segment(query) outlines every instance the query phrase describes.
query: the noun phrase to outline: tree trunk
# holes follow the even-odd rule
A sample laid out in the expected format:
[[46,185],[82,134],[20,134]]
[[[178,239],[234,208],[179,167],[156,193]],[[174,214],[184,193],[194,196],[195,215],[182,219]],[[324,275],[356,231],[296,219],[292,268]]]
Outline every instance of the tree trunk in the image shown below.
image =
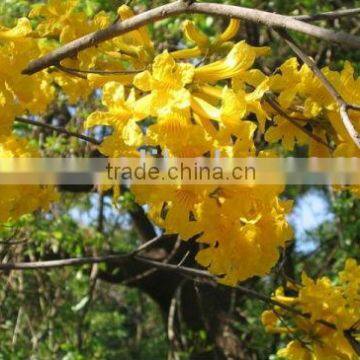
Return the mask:
[[[135,259],[129,259],[127,264],[122,264],[120,268],[113,264],[108,266],[107,272],[101,272],[99,276],[102,280],[114,283],[123,283],[128,286],[140,289],[152,298],[159,306],[167,333],[171,351],[169,355],[169,359],[178,359],[177,354],[183,351],[190,354],[190,359],[248,359],[239,335],[232,326],[237,301],[231,288],[218,286],[210,282],[206,283],[191,279],[187,276],[179,273],[154,268]],[[195,238],[187,241],[178,241],[177,236],[173,236],[160,241],[154,247],[143,255],[147,257],[176,264],[181,262],[183,266],[196,267],[195,256],[198,250],[198,245]],[[140,236],[145,243],[156,234],[142,209],[130,213]]]

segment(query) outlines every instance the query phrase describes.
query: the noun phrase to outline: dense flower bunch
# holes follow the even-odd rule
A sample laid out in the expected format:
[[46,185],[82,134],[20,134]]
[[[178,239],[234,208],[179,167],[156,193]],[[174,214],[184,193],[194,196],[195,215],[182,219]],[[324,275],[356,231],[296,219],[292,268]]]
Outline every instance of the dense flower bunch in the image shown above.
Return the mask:
[[[273,298],[284,305],[291,306],[304,314],[309,314],[309,319],[285,310],[279,306],[275,306],[272,310],[265,311],[262,315],[262,321],[267,331],[273,333],[286,334],[293,339],[285,348],[278,351],[280,357],[291,360],[320,360],[335,359],[354,360],[359,358],[358,348],[360,317],[360,267],[354,259],[347,259],[344,270],[339,273],[338,281],[333,283],[327,276],[314,281],[303,273],[301,285],[291,285],[292,289],[296,295],[286,296],[283,288],[277,289]],[[329,324],[334,325],[333,329]]]
[[[347,157],[360,155],[341,122],[337,104],[322,83],[305,64],[300,67],[296,58],[291,58],[283,63],[279,68],[279,73],[270,77],[270,88],[277,96],[277,100],[280,106],[303,126],[311,126],[313,133],[327,141],[335,147],[334,156],[343,156]],[[308,137],[281,115],[277,115],[273,118],[277,126],[269,128],[264,138],[271,143],[281,139],[285,149],[292,150],[295,144],[310,144],[309,156],[325,156],[330,157],[331,153],[325,146],[315,146]],[[344,69],[340,72],[333,71],[326,67],[321,70],[346,102],[355,104],[360,102],[360,79],[354,79],[354,68],[349,62],[345,62]],[[360,112],[350,110],[350,116],[357,131],[360,131]]]
[[[0,107],[1,111],[0,132],[0,159],[17,157],[34,158],[40,156],[37,150],[30,146],[26,140],[17,137],[12,134],[12,126],[15,116],[20,115],[27,111],[36,114],[45,111],[48,104],[53,100],[55,91],[50,81],[50,75],[45,72],[40,73],[31,78],[21,75],[21,69],[33,58],[41,55],[41,50],[39,44],[33,37],[33,32],[30,22],[26,17],[18,20],[17,25],[11,29],[0,27]],[[10,219],[15,220],[20,216],[40,208],[47,208],[48,204],[56,199],[56,193],[52,187],[6,185],[0,187],[0,223]]]
[[[91,114],[86,124],[90,128],[100,124],[114,127],[112,136],[107,137],[100,147],[103,154],[112,157],[134,154],[140,146],[165,150],[172,157],[189,157],[214,156],[216,151],[225,157],[270,156],[268,152],[259,152],[254,141],[255,133],[264,133],[265,139],[271,144],[281,143],[285,149],[292,150],[296,144],[309,145],[309,154],[316,156],[330,156],[328,147],[317,143],[307,134],[277,113],[265,100],[265,96],[270,93],[278,104],[304,127],[310,127],[310,131],[327,141],[336,144],[347,141],[347,137],[326,138],[332,125],[330,118],[337,112],[336,104],[306,65],[300,68],[295,58],[286,61],[273,76],[267,76],[254,66],[256,59],[267,54],[270,49],[265,47],[258,48],[250,46],[244,42],[232,43],[231,39],[237,34],[239,21],[231,20],[226,30],[214,39],[210,39],[198,30],[192,22],[186,20],[183,25],[185,37],[196,46],[191,48],[158,54],[147,66],[146,70],[132,77],[131,90],[125,90],[123,81],[112,81],[104,86],[103,102],[108,111],[98,111]],[[281,186],[192,186],[180,184],[168,186],[132,186],[137,202],[148,206],[150,218],[159,226],[172,233],[179,233],[184,240],[201,233],[198,241],[206,246],[197,255],[198,262],[220,277],[224,283],[233,284],[254,275],[265,275],[277,261],[280,249],[293,237],[285,216],[291,209],[290,203],[279,200],[279,196],[283,190]],[[341,74],[324,70],[338,88],[345,89],[349,80],[349,63]],[[146,127],[145,135],[136,124],[146,119],[156,120]],[[202,58],[213,60],[205,64],[196,59]],[[273,151],[271,156],[277,156]]]
[[33,113],[40,113],[46,110],[47,105],[54,99],[54,90],[51,85],[49,75],[45,72],[40,73],[31,78],[26,76],[21,75],[21,71],[31,59],[35,58],[41,55],[41,51],[39,45],[32,36],[33,31],[31,27],[29,19],[23,18],[18,20],[17,25],[11,29],[0,27],[0,45],[1,49],[0,58],[0,102],[1,112],[0,137],[10,135],[13,121],[15,116],[20,114],[27,110]]
[[[10,219],[14,220],[18,219],[21,215],[28,213],[41,208],[46,209],[50,202],[57,200],[57,194],[52,187],[46,186],[22,185],[0,185],[0,224]],[[0,160],[6,158],[32,158],[39,157],[38,151],[28,144],[26,140],[14,136],[10,136],[0,141]]]
[[[33,148],[27,141],[12,134],[12,128],[15,117],[24,114],[31,114],[36,115],[45,112],[48,106],[56,98],[56,86],[60,87],[68,96],[70,103],[74,103],[81,99],[85,99],[95,88],[104,85],[104,77],[95,75],[86,77],[81,77],[59,71],[43,71],[30,77],[20,73],[30,61],[54,49],[54,48],[92,31],[98,30],[110,24],[110,17],[104,13],[100,13],[89,21],[77,7],[77,1],[65,1],[51,0],[46,4],[36,5],[27,18],[20,18],[15,27],[11,28],[0,26],[0,107],[1,111],[0,132],[0,158],[22,157],[27,158],[39,157],[40,153]],[[55,190],[51,187],[29,186],[9,186],[0,187],[0,223],[10,220],[14,220],[22,215],[41,208],[46,209],[50,202],[54,201],[57,197]],[[85,68],[96,66],[110,70],[119,70],[123,69],[119,60],[110,50],[114,50],[114,43],[119,49],[124,47],[131,42],[133,50],[137,50],[136,43],[141,41],[141,49],[133,63],[134,67],[142,67],[143,50],[147,41],[138,35],[138,31],[120,38],[115,39],[112,43],[82,52],[75,58],[64,61],[61,65],[70,67]],[[119,15],[124,19],[133,13],[126,7],[119,10]],[[37,26],[33,29],[30,19],[36,20]],[[152,52],[152,45],[149,41],[148,47]],[[132,56],[126,59],[130,64]],[[127,55],[122,55],[123,60]]]
[[[242,41],[232,42],[239,29],[239,21],[231,19],[226,29],[216,37],[210,38],[196,28],[193,22],[185,21],[183,25],[184,34],[191,47],[171,52],[157,52],[145,26],[81,52],[50,69],[31,77],[22,76],[20,72],[30,60],[85,34],[108,26],[114,20],[103,11],[90,19],[80,11],[77,1],[50,0],[46,3],[35,6],[28,16],[36,26],[32,28],[29,19],[20,19],[14,29],[0,28],[0,44],[2,48],[0,76],[0,94],[3,117],[0,123],[0,147],[12,142],[25,149],[27,145],[11,135],[12,122],[15,116],[26,112],[36,114],[43,112],[51,102],[59,88],[66,93],[71,103],[84,99],[96,89],[102,88],[103,109],[92,113],[86,121],[85,127],[108,126],[113,128],[113,133],[105,138],[99,149],[106,157],[137,156],[140,148],[166,150],[170,157],[213,157],[215,153],[231,158],[253,156],[277,156],[277,149],[293,150],[295,144],[308,145],[310,156],[359,155],[339,120],[337,105],[320,82],[306,65],[300,67],[296,59],[289,59],[271,75],[266,75],[254,65],[271,50],[267,47],[253,47]],[[283,186],[193,186],[180,184],[169,186],[133,186],[132,190],[140,204],[148,206],[150,218],[167,232],[178,233],[185,240],[197,235],[202,247],[196,259],[225,283],[232,284],[255,275],[265,275],[277,261],[280,247],[284,247],[293,235],[285,217],[291,209],[291,203],[279,199]],[[323,72],[347,101],[359,104],[359,80],[354,79],[352,65],[347,63],[343,71],[335,72],[325,68]],[[125,20],[135,15],[127,5],[118,8],[118,18]],[[336,149],[332,155],[328,147],[315,141],[313,134]],[[354,125],[358,127],[358,113],[350,112]],[[268,101],[269,97],[282,109],[282,114]],[[296,126],[285,117],[284,112],[301,126]],[[269,149],[264,151],[264,145],[269,145]],[[3,73],[1,69],[12,69]]]
[[[108,111],[97,111],[89,116],[86,127],[101,125],[113,126],[114,133],[105,139],[99,149],[106,155],[112,157],[134,154],[139,146],[156,147],[166,150],[172,157],[199,157],[219,151],[222,156],[239,157],[255,155],[253,136],[258,126],[245,118],[252,112],[263,126],[267,116],[260,103],[261,97],[269,88],[269,79],[258,70],[250,70],[256,58],[267,53],[269,48],[254,48],[243,42],[232,44],[228,42],[236,33],[239,22],[232,20],[227,30],[212,42],[197,30],[192,22],[184,22],[185,34],[198,45],[194,48],[177,51],[173,54],[166,51],[155,57],[148,69],[134,76],[132,81],[133,87],[127,94],[121,82],[109,82],[104,86],[103,101]],[[282,186],[250,187],[240,186],[236,187],[194,186],[178,184],[162,186],[132,186],[138,203],[149,206],[149,215],[154,222],[170,233],[178,233],[185,240],[202,233],[198,241],[206,245],[197,255],[197,260],[215,274],[221,276],[221,281],[232,285],[251,276],[266,274],[279,257],[278,248],[285,246],[286,241],[291,239],[292,234],[285,218],[292,205],[279,200],[278,196],[282,191]],[[207,48],[214,51],[216,47],[223,48],[226,44],[228,51],[224,58],[205,65],[196,66],[191,62],[178,62],[175,60],[201,55]],[[157,120],[147,127],[144,135],[137,123],[148,118]],[[229,82],[229,86],[216,86],[221,81]],[[247,81],[255,88],[247,92]]]

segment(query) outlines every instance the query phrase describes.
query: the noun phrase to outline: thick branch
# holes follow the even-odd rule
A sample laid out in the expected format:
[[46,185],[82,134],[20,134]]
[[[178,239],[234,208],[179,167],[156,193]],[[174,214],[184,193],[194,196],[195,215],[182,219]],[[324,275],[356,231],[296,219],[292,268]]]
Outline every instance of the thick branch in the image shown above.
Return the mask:
[[75,56],[80,51],[92,47],[100,43],[155,21],[166,18],[185,13],[201,13],[211,15],[216,15],[240,19],[265,25],[265,26],[298,31],[314,37],[348,46],[352,48],[360,49],[360,38],[356,36],[323,28],[300,21],[290,16],[281,15],[258,10],[229,5],[210,3],[194,3],[190,4],[184,1],[178,0],[178,1],[158,7],[135,16],[122,22],[118,21],[107,28],[91,33],[69,43],[30,63],[27,68],[23,70],[23,74],[31,75],[48,67],[54,65],[59,64],[62,59]]

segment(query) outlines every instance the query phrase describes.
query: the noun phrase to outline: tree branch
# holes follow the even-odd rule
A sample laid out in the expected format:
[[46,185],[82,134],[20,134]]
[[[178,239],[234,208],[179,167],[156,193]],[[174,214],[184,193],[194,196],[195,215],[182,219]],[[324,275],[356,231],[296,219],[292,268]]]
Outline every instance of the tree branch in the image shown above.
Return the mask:
[[319,14],[309,15],[298,15],[293,17],[296,19],[302,21],[309,22],[321,20],[331,20],[343,17],[350,17],[355,16],[360,14],[360,8],[354,8],[352,9],[344,9],[327,12]]
[[0,263],[0,271],[23,270],[33,270],[48,269],[72,266],[76,266],[89,264],[108,263],[120,263],[132,258],[136,257],[139,253],[145,251],[156,243],[168,237],[174,235],[161,235],[151,240],[144,244],[143,244],[133,251],[127,254],[118,254],[99,256],[76,258],[61,259],[57,260],[40,261],[32,262],[4,263]]
[[95,145],[99,145],[102,143],[101,142],[93,138],[77,133],[69,131],[63,128],[57,127],[44,123],[33,120],[26,118],[21,117],[17,117],[16,116],[15,121],[26,124],[44,128],[59,133],[64,134],[70,137],[75,137],[93,144]]
[[[56,64],[58,65],[54,65],[60,70],[74,75],[88,74],[109,75],[118,75],[137,74],[146,70],[145,69],[141,69],[137,70],[136,69],[132,70],[120,70],[116,71],[92,69],[93,70],[86,70],[74,68],[67,67],[60,64]],[[85,79],[86,79],[86,76],[80,76]]]
[[356,36],[342,32],[338,32],[309,24],[292,17],[263,11],[236,6],[212,3],[191,3],[181,0],[161,6],[137,15],[126,20],[117,22],[104,29],[91,33],[73,41],[36,60],[31,61],[28,66],[22,73],[30,75],[54,65],[59,64],[62,59],[75,56],[80,51],[92,47],[100,43],[138,28],[152,22],[177,15],[187,13],[201,13],[209,15],[215,15],[235,18],[262,24],[266,26],[297,31],[320,39],[345,45],[356,49],[360,49],[360,38]]
[[284,30],[276,29],[277,33],[283,38],[288,45],[293,51],[313,72],[317,76],[334,99],[339,107],[339,111],[342,122],[348,133],[348,134],[354,142],[356,146],[360,149],[360,136],[357,132],[352,123],[349,117],[348,109],[352,109],[356,110],[360,109],[358,105],[349,104],[344,100],[340,94],[322,72],[317,66],[315,62],[308,56],[305,53],[296,43],[288,33]]
[[291,116],[285,111],[284,111],[278,103],[269,96],[265,94],[265,99],[268,104],[280,115],[285,118],[293,125],[312,139],[317,142],[328,148],[329,150],[333,150],[333,148],[325,141],[320,137],[302,126],[302,125],[298,123],[296,119]]
[[55,67],[60,71],[71,75],[82,79],[85,80],[88,78],[84,75],[77,72],[70,68],[67,68],[63,66],[60,64],[54,64]]
[[[138,261],[150,266],[166,271],[175,272],[194,277],[197,277],[217,282],[218,278],[214,275],[210,274],[208,271],[161,262],[137,255],[140,252],[151,246],[162,238],[162,236],[157,237],[159,238],[149,241],[148,245],[137,249],[132,253],[120,255],[111,255],[94,257],[74,258],[70,259],[20,263],[14,263],[0,264],[0,270],[25,270],[30,269],[34,270],[41,269],[88,264],[103,263],[116,262],[118,263],[128,259],[131,257]],[[311,315],[302,313],[301,311],[297,309],[282,303],[246,287],[242,286],[236,286],[235,288],[242,293],[248,296],[272,305],[277,306],[296,315],[309,319]],[[317,322],[332,329],[336,330],[336,326],[333,324],[324,320],[318,320]]]

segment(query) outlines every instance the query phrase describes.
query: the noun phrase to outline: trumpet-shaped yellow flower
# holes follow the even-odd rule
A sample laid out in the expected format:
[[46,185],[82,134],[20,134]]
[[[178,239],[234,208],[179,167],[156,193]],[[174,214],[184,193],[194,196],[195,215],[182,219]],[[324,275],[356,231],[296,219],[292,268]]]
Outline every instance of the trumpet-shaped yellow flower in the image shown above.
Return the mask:
[[85,124],[85,128],[92,128],[96,126],[108,126],[113,129],[113,133],[105,138],[99,148],[102,153],[110,157],[133,156],[136,154],[136,148],[142,144],[142,133],[140,127],[137,125],[136,120],[133,116],[133,109],[135,102],[135,96],[133,91],[126,100],[124,85],[114,82],[108,82],[103,89],[103,104],[107,107],[108,111],[98,111],[91,114],[88,118]]
[[257,54],[253,47],[250,46],[243,41],[233,47],[225,58],[221,60],[216,61],[207,65],[202,66],[195,69],[195,73],[194,80],[204,82],[215,82],[221,80],[238,76],[250,68],[253,64],[255,60]]
[[[356,334],[351,331],[357,331],[354,327],[360,318],[360,309],[358,305],[360,298],[360,282],[358,278],[360,267],[354,259],[347,259],[345,268],[339,275],[339,280],[336,284],[326,277],[314,281],[303,273],[302,284],[296,289],[297,295],[289,297],[284,297],[282,287],[277,290],[273,299],[287,306],[291,300],[291,306],[305,314],[310,314],[309,319],[303,317],[287,311],[277,305],[274,310],[268,310],[263,313],[262,321],[267,330],[271,332],[292,333],[297,332],[297,339],[290,342],[286,347],[278,351],[278,355],[287,359],[303,359],[316,360],[339,359],[352,360],[358,358],[357,350],[353,348],[352,343],[349,339],[350,335],[356,343]],[[292,324],[284,327],[282,323],[285,318],[292,318]],[[323,321],[331,324],[335,327],[330,327],[318,321]],[[345,333],[350,334],[345,337]]]
[[[278,247],[285,246],[285,242],[291,239],[292,234],[285,217],[291,207],[290,203],[279,202],[276,195],[282,191],[281,187],[259,186],[251,187],[245,186],[227,187],[222,188],[205,202],[199,205],[196,214],[198,231],[203,234],[199,241],[210,246],[200,251],[197,256],[199,263],[206,267],[213,273],[220,276],[222,282],[231,285],[255,275],[266,275],[279,256]],[[243,201],[244,197],[248,201]]]
[[139,101],[136,108],[139,113],[140,117],[153,116],[157,116],[164,112],[168,111],[169,109],[174,108],[186,111],[190,106],[190,93],[186,86],[192,82],[194,74],[194,67],[189,64],[177,64],[170,54],[165,52],[155,58],[152,68],[152,72],[146,71],[139,74],[134,78],[134,85],[144,92],[149,92],[151,93]]

